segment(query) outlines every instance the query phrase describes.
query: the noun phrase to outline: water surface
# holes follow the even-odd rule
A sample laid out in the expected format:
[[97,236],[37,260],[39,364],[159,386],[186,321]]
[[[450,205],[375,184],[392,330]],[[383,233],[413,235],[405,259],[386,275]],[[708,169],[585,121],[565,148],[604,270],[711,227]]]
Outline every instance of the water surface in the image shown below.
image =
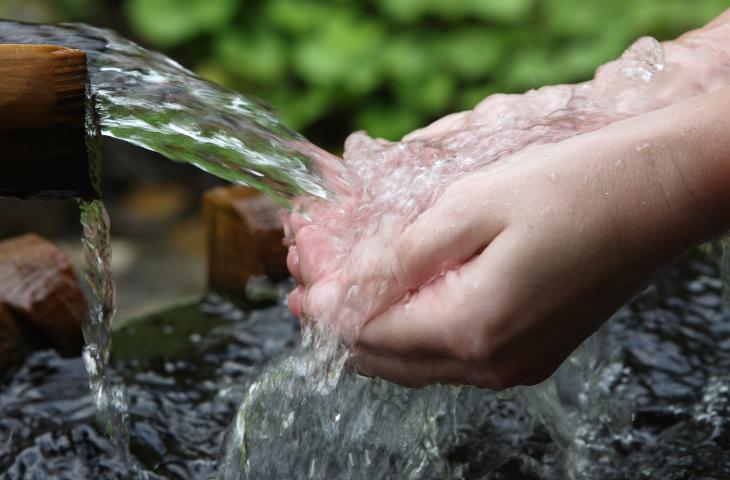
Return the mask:
[[[620,311],[606,329],[606,340],[615,350],[614,359],[584,385],[559,385],[561,407],[576,435],[562,446],[552,440],[548,429],[529,412],[529,402],[465,388],[456,417],[456,437],[443,453],[452,478],[561,480],[567,478],[685,479],[690,478],[724,479],[730,476],[730,312],[721,302],[721,284],[715,262],[696,253],[665,272],[646,292]],[[150,472],[150,478],[217,478],[220,449],[226,430],[247,388],[257,380],[260,369],[295,348],[299,340],[298,324],[283,306],[273,306],[247,313],[214,299],[202,303],[177,307],[115,333],[114,381],[123,380],[128,388],[132,457]],[[33,353],[18,370],[4,375],[0,389],[0,468],[1,478],[123,478],[128,473],[116,454],[115,447],[95,423],[94,405],[80,359],[63,359],[50,351]],[[334,444],[325,450],[310,448],[306,439],[298,444],[299,455],[310,460],[337,463],[341,450]],[[611,405],[629,406],[632,414],[626,431],[612,429]],[[291,478],[307,478],[305,469],[285,463],[286,451],[272,451],[270,461],[280,460],[282,470],[297,472]],[[358,464],[338,478],[358,478]],[[314,426],[309,436],[323,435]],[[546,418],[549,427],[558,419]],[[386,474],[372,478],[396,478]],[[374,442],[364,439],[365,448]]]

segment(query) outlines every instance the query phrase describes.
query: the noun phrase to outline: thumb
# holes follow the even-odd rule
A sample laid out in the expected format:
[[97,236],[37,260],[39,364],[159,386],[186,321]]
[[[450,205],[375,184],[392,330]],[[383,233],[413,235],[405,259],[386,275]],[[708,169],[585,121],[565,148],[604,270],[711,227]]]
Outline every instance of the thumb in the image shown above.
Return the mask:
[[456,181],[446,189],[441,197],[400,233],[395,233],[393,228],[381,228],[378,236],[365,239],[353,248],[342,271],[339,284],[342,316],[359,318],[360,327],[386,310],[408,293],[419,289],[448,270],[455,268],[481,252],[505,228],[500,215],[474,203],[473,198],[480,198],[476,190],[483,187],[482,181]]

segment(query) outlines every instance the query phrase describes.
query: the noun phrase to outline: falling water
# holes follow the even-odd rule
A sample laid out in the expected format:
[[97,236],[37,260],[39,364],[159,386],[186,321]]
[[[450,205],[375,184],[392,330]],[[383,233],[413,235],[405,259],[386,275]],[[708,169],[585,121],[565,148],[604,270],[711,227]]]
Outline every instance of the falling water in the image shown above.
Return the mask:
[[[98,181],[100,166],[96,134],[117,138],[160,153],[171,159],[193,165],[231,182],[257,187],[285,206],[296,196],[304,194],[326,198],[327,192],[313,165],[324,153],[281,123],[268,106],[256,100],[203,80],[165,56],[142,48],[110,31],[83,25],[55,26],[0,22],[0,40],[7,43],[47,43],[79,48],[87,53],[89,77],[87,130],[93,180]],[[92,313],[84,328],[86,343],[83,354],[100,423],[117,447],[123,460],[129,464],[128,428],[126,424],[127,407],[122,386],[112,385],[107,372],[111,347],[111,329],[115,306],[115,293],[110,269],[111,249],[108,215],[101,201],[80,202],[87,270],[86,277],[94,296]]]
[[116,305],[114,284],[111,272],[111,243],[109,218],[103,203],[98,200],[80,202],[81,220],[83,231],[82,239],[86,262],[85,278],[92,291],[92,302],[90,314],[83,327],[83,331],[86,344],[83,350],[83,361],[89,376],[90,388],[97,410],[97,417],[104,431],[109,435],[125,463],[129,463],[129,435],[126,422],[127,407],[123,389],[120,385],[112,385],[107,372],[111,348],[111,329]]
[[102,134],[123,140],[160,153],[170,159],[193,165],[233,183],[249,185],[265,192],[283,204],[296,195],[305,194],[323,198],[328,194],[314,164],[324,152],[284,125],[268,106],[256,99],[205,81],[166,56],[143,48],[111,31],[84,25],[36,25],[0,21],[0,41],[7,43],[47,43],[79,48],[87,53],[90,89]]
[[[458,442],[454,425],[483,414],[485,396],[473,389],[438,386],[412,391],[378,380],[366,380],[347,371],[348,352],[329,336],[316,330],[306,331],[300,348],[270,365],[250,384],[227,439],[221,471],[226,479],[277,477],[323,479],[351,471],[350,478],[460,478],[463,473],[444,462],[445,448]],[[264,104],[202,80],[167,57],[144,49],[108,31],[86,26],[40,26],[1,22],[0,39],[7,42],[54,43],[82,48],[88,53],[91,90],[102,133],[161,153],[169,158],[194,165],[231,182],[255,186],[287,206],[293,197],[305,194],[322,199],[330,196],[316,167],[325,154],[283,125]],[[623,376],[622,366],[601,351],[605,346],[599,335],[572,356],[554,377],[540,386],[509,392],[563,444],[572,462],[570,477],[581,478],[599,463],[607,444],[621,439],[629,414],[611,400],[610,393]],[[663,68],[663,51],[654,39],[645,39],[627,55],[625,68],[607,72],[606,90],[615,89],[613,74],[633,83],[617,97],[614,113],[594,99],[588,83],[561,92],[562,103],[547,112],[528,113],[539,93],[516,100],[509,114],[496,114],[500,122],[480,124],[481,141],[466,145],[478,152],[488,148],[490,161],[541,141],[554,141],[662,106],[644,96],[653,74]],[[120,388],[110,385],[104,371],[110,348],[109,334],[114,308],[114,293],[109,274],[109,223],[101,202],[81,204],[90,283],[98,300],[84,332],[88,343],[84,355],[100,418],[121,451],[127,457],[124,397]],[[355,137],[364,147],[360,167],[375,154],[387,158],[390,151],[431,148],[417,141],[386,145]],[[456,162],[436,162],[442,172],[423,168],[415,178],[424,193],[448,175],[453,179]],[[453,132],[438,153],[464,150],[464,136]],[[481,162],[475,154],[462,169],[476,169]],[[394,177],[380,175],[386,190]],[[407,168],[399,173],[411,177]]]

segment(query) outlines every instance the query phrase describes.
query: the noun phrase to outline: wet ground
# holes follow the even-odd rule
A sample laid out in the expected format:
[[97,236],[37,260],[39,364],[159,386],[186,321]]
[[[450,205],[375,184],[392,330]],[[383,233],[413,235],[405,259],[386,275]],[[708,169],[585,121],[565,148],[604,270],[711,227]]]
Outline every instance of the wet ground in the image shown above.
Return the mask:
[[[547,429],[530,417],[517,402],[482,392],[466,391],[463,398],[481,414],[461,419],[458,442],[448,454],[456,477],[475,479],[562,479],[571,474],[577,478],[616,479],[730,479],[730,310],[723,307],[715,262],[696,252],[663,274],[655,284],[616,315],[606,332],[614,373],[606,390],[611,396],[590,407],[590,415],[576,414],[570,418],[577,436],[560,448],[551,440]],[[204,302],[179,305],[115,333],[114,374],[127,384],[134,458],[157,478],[184,479],[213,478],[224,435],[247,385],[263,364],[294,346],[298,339],[298,325],[283,306],[275,305],[247,312],[212,297]],[[0,479],[34,479],[127,478],[130,474],[116,458],[109,442],[94,422],[94,409],[81,359],[62,359],[51,351],[34,352],[19,368],[0,379]],[[629,430],[611,432],[612,408],[619,404],[634,411]]]

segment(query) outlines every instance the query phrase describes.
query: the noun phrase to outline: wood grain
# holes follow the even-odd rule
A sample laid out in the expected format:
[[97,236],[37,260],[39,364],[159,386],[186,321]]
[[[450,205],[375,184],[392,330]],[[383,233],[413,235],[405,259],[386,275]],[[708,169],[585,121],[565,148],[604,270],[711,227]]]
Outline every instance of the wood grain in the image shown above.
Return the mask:
[[0,52],[0,195],[24,198],[71,197],[92,198],[98,196],[90,180],[85,128],[87,71],[85,53],[79,50],[50,45],[33,45],[1,44]]
[[281,280],[289,275],[286,264],[287,251],[282,242],[284,233],[282,221],[279,216],[280,206],[256,190],[246,187],[230,186],[211,189],[204,196],[204,213],[206,229],[208,258],[208,280],[210,288],[217,292],[237,298],[245,297],[247,279],[253,276],[266,276],[275,281]]

